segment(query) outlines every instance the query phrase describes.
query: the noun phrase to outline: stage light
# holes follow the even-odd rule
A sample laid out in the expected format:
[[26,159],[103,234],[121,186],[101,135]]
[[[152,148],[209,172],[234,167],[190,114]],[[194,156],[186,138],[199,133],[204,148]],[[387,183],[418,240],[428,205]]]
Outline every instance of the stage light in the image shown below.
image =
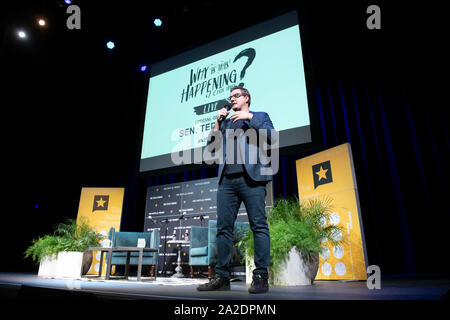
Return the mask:
[[23,39],[26,38],[26,33],[23,31],[18,31],[17,33],[18,37]]
[[46,25],[46,21],[44,19],[40,19],[39,18],[38,23],[40,26],[45,26]]
[[160,27],[162,25],[162,21],[158,18],[154,19],[154,24],[156,27]]
[[106,45],[107,47],[107,48],[112,50],[115,46],[114,42],[110,41],[108,41]]
[[70,0],[65,0],[64,2],[69,5],[73,2]]
[[144,72],[147,70],[147,66],[146,65],[142,65],[140,68],[141,71]]

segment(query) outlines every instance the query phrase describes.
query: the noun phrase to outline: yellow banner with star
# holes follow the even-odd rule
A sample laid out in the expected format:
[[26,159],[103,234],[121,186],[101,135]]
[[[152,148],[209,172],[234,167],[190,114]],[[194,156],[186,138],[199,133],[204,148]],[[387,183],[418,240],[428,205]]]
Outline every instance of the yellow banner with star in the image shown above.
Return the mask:
[[350,143],[341,145],[307,157],[297,160],[296,164],[299,198],[300,202],[310,199],[327,197],[333,199],[333,211],[326,223],[342,226],[342,233],[335,235],[335,240],[342,240],[340,245],[332,246],[327,242],[322,242],[323,252],[320,256],[320,264],[316,279],[357,280],[366,280],[366,275],[367,258],[355,175]]
[[[84,187],[81,191],[77,220],[78,221],[82,218],[98,232],[106,237],[110,228],[113,227],[118,231],[120,230],[120,226],[124,194],[125,188],[96,188]],[[93,260],[90,268],[87,274],[98,274],[100,262],[100,252],[94,250],[93,255]],[[102,274],[106,274],[106,264],[104,260]]]

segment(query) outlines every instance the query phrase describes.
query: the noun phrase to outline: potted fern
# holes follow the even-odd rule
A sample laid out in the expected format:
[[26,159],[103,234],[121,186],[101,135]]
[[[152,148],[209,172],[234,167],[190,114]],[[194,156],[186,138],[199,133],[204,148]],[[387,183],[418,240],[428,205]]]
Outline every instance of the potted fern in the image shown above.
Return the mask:
[[64,223],[55,224],[55,230],[53,235],[46,235],[33,241],[32,245],[25,251],[25,258],[30,257],[36,262],[40,264],[38,276],[48,277],[79,278],[82,274],[87,273],[92,261],[92,252],[85,249],[94,246],[99,246],[100,242],[104,237],[87,224],[84,218],[77,222],[73,219],[69,219]]
[[29,246],[25,252],[25,258],[31,257],[35,262],[39,264],[38,276],[43,277],[53,277],[56,269],[58,249],[58,240],[56,236],[52,235],[46,235],[33,240],[31,246]]
[[[340,226],[326,223],[332,208],[331,198],[315,199],[300,203],[296,197],[287,199],[278,199],[267,215],[267,221],[269,226],[271,238],[270,253],[271,259],[269,269],[269,280],[272,285],[311,285],[317,273],[319,265],[319,255],[323,251],[322,242],[326,241],[335,246],[342,241],[335,241],[335,235],[343,230]],[[246,264],[251,266],[254,253],[253,233],[248,229],[240,242],[241,248],[245,254]],[[251,267],[246,271],[251,274]]]

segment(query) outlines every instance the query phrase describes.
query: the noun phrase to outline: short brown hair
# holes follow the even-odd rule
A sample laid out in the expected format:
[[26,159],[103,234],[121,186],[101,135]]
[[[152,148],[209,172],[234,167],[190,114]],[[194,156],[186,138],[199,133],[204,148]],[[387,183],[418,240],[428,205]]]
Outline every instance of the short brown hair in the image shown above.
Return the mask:
[[241,86],[235,86],[231,88],[230,92],[234,91],[232,90],[237,90],[237,89],[241,91],[242,95],[248,96],[249,97],[248,104],[250,107],[251,100],[251,96],[248,90],[245,88]]

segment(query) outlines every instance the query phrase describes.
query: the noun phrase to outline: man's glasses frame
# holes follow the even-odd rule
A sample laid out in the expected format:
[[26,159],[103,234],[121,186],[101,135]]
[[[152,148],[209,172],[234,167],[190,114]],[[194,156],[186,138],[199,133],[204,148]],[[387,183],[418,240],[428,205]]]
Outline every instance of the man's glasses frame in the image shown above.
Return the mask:
[[234,96],[235,99],[237,99],[242,96],[244,96],[246,95],[241,93],[237,93],[227,98],[226,99],[227,102],[231,102],[231,100]]

